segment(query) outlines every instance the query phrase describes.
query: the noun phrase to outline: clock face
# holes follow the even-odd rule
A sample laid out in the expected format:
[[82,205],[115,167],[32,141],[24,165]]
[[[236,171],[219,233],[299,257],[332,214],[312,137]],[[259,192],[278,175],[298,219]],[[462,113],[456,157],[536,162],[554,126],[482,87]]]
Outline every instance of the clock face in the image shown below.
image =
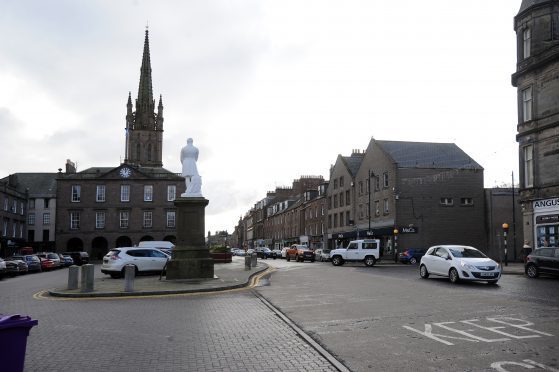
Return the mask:
[[121,177],[122,177],[126,178],[130,176],[132,172],[130,168],[129,168],[123,167],[125,168],[121,168],[119,173]]

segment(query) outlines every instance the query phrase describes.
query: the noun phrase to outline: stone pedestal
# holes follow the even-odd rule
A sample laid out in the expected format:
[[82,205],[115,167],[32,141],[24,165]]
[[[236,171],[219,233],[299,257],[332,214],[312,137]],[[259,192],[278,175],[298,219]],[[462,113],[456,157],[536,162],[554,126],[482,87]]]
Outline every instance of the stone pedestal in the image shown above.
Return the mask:
[[175,200],[175,205],[177,208],[177,239],[176,244],[172,251],[172,259],[167,263],[166,276],[166,280],[209,278],[214,278],[214,263],[208,248],[205,246],[205,208],[210,201],[202,197],[182,197]]

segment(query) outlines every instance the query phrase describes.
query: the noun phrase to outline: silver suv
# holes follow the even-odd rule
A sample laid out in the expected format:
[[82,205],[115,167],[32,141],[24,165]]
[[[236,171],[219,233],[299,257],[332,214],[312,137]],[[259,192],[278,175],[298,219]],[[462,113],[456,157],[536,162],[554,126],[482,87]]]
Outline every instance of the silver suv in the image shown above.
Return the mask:
[[168,260],[171,259],[169,255],[160,250],[155,248],[133,247],[118,247],[110,250],[103,258],[101,272],[109,275],[113,278],[119,278],[124,276],[124,270],[126,265],[130,264],[135,266],[136,274],[143,273],[161,273],[164,269]]

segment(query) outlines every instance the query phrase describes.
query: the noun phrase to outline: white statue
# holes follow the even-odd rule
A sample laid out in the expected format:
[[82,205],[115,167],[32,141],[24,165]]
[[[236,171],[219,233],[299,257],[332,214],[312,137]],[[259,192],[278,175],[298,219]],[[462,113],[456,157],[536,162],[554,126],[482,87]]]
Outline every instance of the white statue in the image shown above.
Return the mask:
[[197,170],[196,162],[198,158],[199,151],[193,144],[193,139],[188,137],[186,146],[181,149],[182,176],[186,178],[185,179],[186,190],[185,193],[181,194],[181,197],[202,197],[201,190],[201,186],[202,182]]

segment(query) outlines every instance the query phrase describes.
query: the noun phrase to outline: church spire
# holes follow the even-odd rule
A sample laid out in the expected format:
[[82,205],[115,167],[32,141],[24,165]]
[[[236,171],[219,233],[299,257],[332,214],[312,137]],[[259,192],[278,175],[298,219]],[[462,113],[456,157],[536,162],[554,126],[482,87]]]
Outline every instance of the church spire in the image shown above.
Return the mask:
[[137,104],[137,111],[139,106],[143,108],[153,105],[152,77],[151,74],[152,72],[150,59],[149,40],[149,32],[146,28],[145,35],[144,48],[143,53],[139,86],[138,93]]

